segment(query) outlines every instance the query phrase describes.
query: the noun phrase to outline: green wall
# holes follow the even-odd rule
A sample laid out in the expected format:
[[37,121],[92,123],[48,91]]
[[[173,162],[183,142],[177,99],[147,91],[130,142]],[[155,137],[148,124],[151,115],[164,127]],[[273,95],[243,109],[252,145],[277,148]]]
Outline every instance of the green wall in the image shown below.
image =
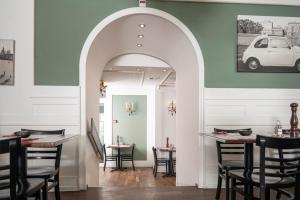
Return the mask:
[[[121,141],[127,144],[136,144],[135,154],[134,158],[137,160],[147,160],[147,95],[113,95],[113,120],[118,120],[118,123],[113,123],[113,139],[116,144],[117,139],[117,135],[120,136]],[[128,102],[133,102],[136,110],[133,114],[129,116],[125,109],[125,104]]]
[[[149,1],[148,6],[160,9],[173,15],[182,21],[192,31],[199,43],[203,53],[205,65],[205,86],[211,88],[300,88],[300,73],[237,73],[236,66],[236,45],[237,41],[236,26],[236,18],[238,14],[248,15],[291,16],[295,17],[300,16],[300,7],[235,4],[195,3],[171,2],[163,2]],[[87,1],[77,0],[38,0],[35,4],[35,84],[40,85],[79,85],[79,63],[80,53],[85,40],[92,29],[103,19],[107,16],[119,10],[137,5],[137,0],[91,0]]]

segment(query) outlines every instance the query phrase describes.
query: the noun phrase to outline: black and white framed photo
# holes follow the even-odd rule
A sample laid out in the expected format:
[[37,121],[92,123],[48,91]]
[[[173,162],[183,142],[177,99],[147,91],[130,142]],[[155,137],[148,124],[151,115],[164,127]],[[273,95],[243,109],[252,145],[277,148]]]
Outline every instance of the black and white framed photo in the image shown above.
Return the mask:
[[255,16],[245,15],[237,15],[237,22],[238,43],[237,50],[237,68],[238,72],[267,72],[271,73],[276,72],[281,72],[300,73],[300,18],[292,17]]
[[15,48],[15,44],[14,40],[2,39],[0,39],[0,85],[14,85],[14,72]]

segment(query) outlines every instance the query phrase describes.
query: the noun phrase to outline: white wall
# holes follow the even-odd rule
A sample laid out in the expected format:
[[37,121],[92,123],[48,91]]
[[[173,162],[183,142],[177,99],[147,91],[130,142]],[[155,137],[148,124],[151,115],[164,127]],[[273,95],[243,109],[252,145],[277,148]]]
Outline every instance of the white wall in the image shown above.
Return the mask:
[[160,146],[165,146],[166,144],[166,138],[169,137],[169,143],[175,145],[176,143],[176,113],[172,116],[168,111],[168,107],[172,100],[176,101],[176,93],[175,88],[160,88],[162,89],[156,91],[156,113],[157,111],[156,118],[157,118],[156,123],[156,141],[155,145],[159,147]]
[[[290,128],[289,122],[291,114],[290,107],[290,103],[295,102],[300,103],[300,90],[292,89],[294,90],[282,89],[219,89],[205,88],[205,131],[210,132],[212,131],[214,127],[231,129],[232,128],[252,128],[255,133],[273,133],[276,122],[276,120],[280,120],[282,122],[283,128]],[[199,177],[204,180],[204,187],[215,188],[217,181],[217,157],[215,140],[200,136],[200,139],[205,143],[205,158],[203,167],[205,172],[203,177]]]
[[[17,0],[0,0],[0,28],[0,39],[14,39],[16,52],[15,63],[15,86],[0,86],[0,91],[1,95],[0,102],[0,135],[9,134],[22,128],[43,129],[51,130],[65,128],[67,134],[80,134],[80,92],[79,87],[63,87],[33,86],[34,73],[34,0],[21,1]],[[61,166],[61,184],[62,190],[77,190],[79,181],[78,170],[78,139],[67,143],[63,146],[63,150]]]

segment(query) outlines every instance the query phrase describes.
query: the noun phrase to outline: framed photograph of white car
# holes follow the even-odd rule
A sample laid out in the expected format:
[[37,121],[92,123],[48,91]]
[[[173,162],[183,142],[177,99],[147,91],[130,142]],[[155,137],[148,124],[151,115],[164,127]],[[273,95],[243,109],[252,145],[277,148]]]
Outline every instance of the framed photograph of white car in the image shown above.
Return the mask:
[[15,44],[14,40],[0,39],[0,85],[14,85],[14,66],[15,54],[14,50]]
[[238,15],[237,20],[238,45],[237,48],[237,66],[238,72],[267,72],[271,73],[276,72],[282,73],[286,72],[295,73],[300,73],[300,18],[292,17],[283,17],[261,16]]

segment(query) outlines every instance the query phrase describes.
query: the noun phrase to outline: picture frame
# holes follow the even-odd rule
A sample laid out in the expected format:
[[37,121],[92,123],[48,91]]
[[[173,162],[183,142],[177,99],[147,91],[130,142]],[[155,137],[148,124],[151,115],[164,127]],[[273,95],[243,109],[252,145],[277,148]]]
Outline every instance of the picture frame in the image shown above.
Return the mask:
[[0,85],[14,85],[15,75],[15,40],[9,39],[0,39]]
[[261,16],[243,15],[237,15],[237,71],[240,72],[263,73],[300,73],[300,18],[298,17]]

